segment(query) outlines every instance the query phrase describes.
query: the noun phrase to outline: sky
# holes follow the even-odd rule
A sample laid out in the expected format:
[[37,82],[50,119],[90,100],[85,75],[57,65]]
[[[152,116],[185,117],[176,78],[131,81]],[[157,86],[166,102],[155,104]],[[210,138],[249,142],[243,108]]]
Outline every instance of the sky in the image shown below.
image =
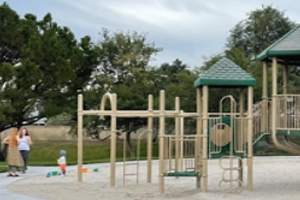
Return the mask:
[[22,17],[27,13],[31,13],[35,15],[40,19],[47,13],[51,13],[53,20],[61,26],[68,26],[78,39],[86,35],[90,35],[95,42],[101,39],[99,33],[104,27],[112,32],[121,31],[126,33],[129,31],[135,31],[141,34],[146,34],[147,43],[154,43],[156,47],[163,48],[163,51],[154,56],[151,64],[155,65],[159,65],[163,63],[171,63],[177,58],[190,67],[201,66],[206,58],[222,52],[231,29],[239,22],[247,18],[247,13],[263,7],[261,5],[271,5],[278,10],[283,11],[288,18],[296,23],[300,23],[300,3],[294,0],[4,0],[0,0],[1,4],[5,2]]

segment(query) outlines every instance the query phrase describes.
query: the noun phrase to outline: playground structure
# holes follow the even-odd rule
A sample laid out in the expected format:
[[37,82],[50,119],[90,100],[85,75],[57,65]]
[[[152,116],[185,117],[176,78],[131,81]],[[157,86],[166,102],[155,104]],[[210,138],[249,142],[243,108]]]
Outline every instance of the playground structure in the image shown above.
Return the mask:
[[[103,96],[99,110],[82,110],[82,95],[79,95],[78,108],[78,168],[82,168],[82,116],[85,115],[111,116],[111,155],[110,185],[115,186],[116,138],[116,117],[143,117],[148,118],[148,124],[147,131],[148,137],[147,144],[148,148],[147,163],[147,182],[151,183],[152,141],[153,118],[159,118],[159,192],[164,193],[164,177],[196,177],[196,186],[200,188],[200,179],[202,183],[202,190],[207,192],[208,163],[207,158],[220,158],[222,161],[221,166],[224,170],[224,173],[228,173],[229,178],[222,178],[221,182],[231,184],[236,182],[242,187],[242,169],[243,171],[242,159],[236,159],[248,155],[248,189],[252,190],[252,153],[245,152],[252,152],[252,131],[251,127],[252,111],[253,86],[256,82],[253,78],[229,60],[224,58],[213,69],[223,73],[223,70],[236,70],[242,72],[247,78],[246,82],[242,82],[240,112],[236,114],[236,102],[232,96],[227,96],[220,100],[220,113],[208,113],[208,92],[210,83],[206,83],[208,79],[201,79],[197,88],[197,112],[189,113],[180,110],[180,98],[176,97],[174,110],[165,110],[165,95],[164,91],[160,91],[159,106],[159,110],[153,110],[153,97],[149,94],[148,101],[148,110],[116,110],[116,94],[107,93]],[[184,125],[183,120],[188,117],[193,117],[197,118],[197,133],[194,135],[188,135],[184,134]],[[165,134],[165,118],[175,118],[175,135],[169,135]],[[244,116],[244,89],[248,87],[248,114]],[[223,112],[223,105],[225,101],[230,101],[230,112]],[[107,100],[110,101],[111,110],[104,110]],[[233,69],[225,68],[222,70],[218,69],[224,65],[233,65]],[[224,167],[224,160],[230,159],[230,165]],[[82,175],[78,169],[78,181],[82,181]],[[235,86],[241,82],[237,82],[226,85],[230,87]],[[234,160],[238,160],[238,167],[233,166]],[[234,172],[238,172],[238,178],[233,177]],[[246,149],[246,143],[251,144]],[[234,192],[232,187],[228,192]],[[218,86],[214,82],[211,86]],[[238,134],[239,129],[242,135]],[[248,137],[244,136],[251,135]]]
[[[289,68],[293,66],[299,66],[300,62],[300,46],[299,42],[300,30],[300,25],[298,25],[281,38],[271,45],[255,58],[255,59],[263,62],[263,77],[262,100],[262,110],[264,123],[270,117],[271,125],[267,131],[271,136],[273,144],[279,149],[298,155],[300,154],[300,146],[294,143],[290,136],[300,136],[300,107],[299,103],[300,99],[300,94],[293,94],[294,90],[289,90],[288,83]],[[278,94],[278,86],[277,81],[279,64],[283,66],[283,83],[282,94]],[[268,75],[268,65],[271,64],[272,76],[272,95],[270,103],[268,100],[268,83],[267,79]],[[264,127],[266,131],[268,127]]]
[[[147,182],[151,183],[151,178],[152,146],[152,140],[153,118],[155,117],[159,118],[160,128],[160,134],[159,139],[160,149],[164,149],[163,145],[164,143],[164,138],[160,136],[162,136],[164,132],[164,123],[165,117],[196,117],[199,115],[196,113],[183,113],[179,108],[179,98],[176,98],[176,110],[167,111],[164,107],[165,103],[165,98],[164,91],[160,91],[160,110],[153,110],[153,96],[149,94],[149,98],[148,110],[143,111],[139,110],[134,111],[118,110],[116,108],[116,94],[106,93],[103,97],[101,103],[101,109],[93,111],[92,110],[86,111],[82,111],[82,95],[79,95],[78,108],[78,160],[78,169],[82,169],[82,115],[98,115],[102,117],[107,115],[111,116],[111,139],[110,141],[111,145],[110,162],[111,166],[110,175],[110,185],[113,186],[115,185],[115,173],[116,151],[116,117],[148,117],[148,131],[147,147],[147,163]],[[161,164],[159,168],[162,175],[163,175],[164,167],[163,163],[164,152],[160,150],[160,158]],[[111,104],[111,110],[107,111],[104,110],[105,104],[108,98]],[[82,181],[82,174],[80,170],[78,170],[78,181]],[[164,176],[161,176],[159,180],[160,180],[160,188],[163,188],[163,180]],[[176,135],[180,134],[178,130]]]
[[[247,164],[247,187],[248,191],[253,191],[253,145],[260,140],[271,137],[272,145],[282,150],[296,154],[300,154],[300,147],[291,140],[289,136],[300,136],[300,95],[294,94],[288,94],[288,65],[300,65],[300,45],[295,47],[298,51],[290,51],[283,43],[295,38],[292,34],[300,34],[300,26],[298,26],[281,39],[276,42],[255,58],[263,63],[263,82],[262,101],[253,105],[253,91],[256,81],[253,77],[227,58],[223,58],[201,75],[199,79],[195,81],[194,85],[197,91],[197,111],[188,113],[180,110],[180,98],[176,97],[174,110],[165,110],[165,93],[161,90],[159,101],[159,110],[153,110],[153,97],[149,94],[148,101],[148,110],[117,110],[117,94],[106,93],[103,97],[100,106],[100,110],[83,110],[83,95],[78,95],[78,181],[82,181],[82,175],[81,171],[82,165],[82,115],[96,115],[102,117],[111,116],[110,186],[115,186],[116,172],[116,118],[121,117],[139,117],[148,118],[147,133],[147,182],[151,183],[152,142],[153,118],[159,118],[159,192],[164,193],[164,178],[169,177],[196,177],[196,187],[202,187],[203,192],[207,192],[208,172],[208,164],[207,159],[220,159],[220,166],[223,170],[223,175],[220,179],[220,189],[225,193],[241,192],[244,184],[243,177],[243,168]],[[230,95],[223,97],[219,102],[220,108],[218,113],[209,113],[209,88],[225,88],[239,88],[240,93],[238,102]],[[197,118],[197,131],[195,135],[184,135],[184,120],[187,116]],[[283,94],[277,94],[277,63],[284,64],[283,77]],[[175,118],[175,135],[165,135],[165,118]],[[272,62],[272,97],[269,101],[267,88],[268,66]],[[107,99],[110,103],[111,110],[104,110]],[[244,99],[247,90],[247,103]],[[246,158],[246,164],[243,163]]]

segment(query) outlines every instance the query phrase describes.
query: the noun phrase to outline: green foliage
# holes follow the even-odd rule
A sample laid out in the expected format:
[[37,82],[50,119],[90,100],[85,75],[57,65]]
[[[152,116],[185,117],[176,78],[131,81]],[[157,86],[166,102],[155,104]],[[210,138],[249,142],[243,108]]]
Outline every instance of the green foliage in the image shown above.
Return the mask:
[[226,45],[229,51],[236,48],[242,50],[247,58],[249,58],[253,55],[256,55],[273,43],[295,26],[295,23],[285,16],[285,13],[271,6],[262,6],[262,8],[251,11],[248,15],[247,19],[241,21],[232,29]]
[[[100,58],[99,59],[100,63],[98,69],[93,76],[90,89],[84,91],[85,103],[85,109],[99,109],[99,105],[102,97],[105,92],[109,91],[118,95],[118,109],[123,110],[143,110],[147,109],[147,103],[148,95],[153,92],[152,74],[148,65],[153,55],[154,55],[161,50],[153,44],[148,44],[145,36],[137,33],[138,32],[126,33],[121,32],[113,33],[109,32],[106,28],[101,32],[101,39],[98,45]],[[138,117],[134,118],[128,119],[118,119],[118,125],[124,130],[128,130],[130,125],[134,124],[133,128],[145,124],[145,120]],[[96,131],[97,119],[94,117],[89,117],[84,120],[85,127],[93,132]],[[111,109],[108,106],[107,109]]]
[[71,115],[66,113],[61,113],[63,114],[57,115],[52,117],[47,120],[47,125],[69,125],[71,122]]
[[136,32],[128,33],[119,32],[115,33],[110,33],[107,29],[103,29],[101,35],[102,37],[99,43],[99,47],[101,51],[101,72],[108,75],[114,82],[116,84],[123,84],[127,78],[134,78],[136,74],[142,73],[146,68],[152,56],[162,50],[154,46],[156,45],[147,43],[145,35],[142,35]]
[[170,109],[175,110],[175,98],[180,96],[181,109],[185,111],[195,111],[195,90],[193,87],[193,83],[196,79],[196,74],[188,69],[188,66],[178,59],[177,59],[170,64],[166,63],[162,64],[159,68],[153,69],[152,70],[153,75],[152,80],[153,86],[151,90],[156,92],[157,95],[155,101],[155,105],[158,110],[159,102],[158,103],[159,98],[159,90],[165,90],[166,98],[166,109]]
[[[22,19],[5,3],[0,6],[0,27],[2,31],[0,33],[0,69],[1,87],[0,100],[2,105],[0,111],[0,131],[15,126],[20,127],[23,123],[30,124],[44,117],[48,118],[74,109],[74,103],[76,106],[76,94],[78,89],[82,89],[88,82],[92,73],[98,64],[98,56],[99,50],[92,43],[90,37],[86,36],[78,42],[75,38],[74,34],[66,27],[60,27],[57,23],[53,21],[51,14],[46,14],[43,19],[39,20],[32,14],[26,14]],[[39,116],[33,116],[34,111]]]

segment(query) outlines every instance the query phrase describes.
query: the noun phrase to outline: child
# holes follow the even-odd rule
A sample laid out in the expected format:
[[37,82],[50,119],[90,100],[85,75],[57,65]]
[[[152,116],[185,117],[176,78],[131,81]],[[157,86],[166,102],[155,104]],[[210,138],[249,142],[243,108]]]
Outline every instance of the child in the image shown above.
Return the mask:
[[66,164],[67,166],[66,159],[66,152],[65,150],[61,150],[60,152],[60,156],[57,160],[58,166],[59,164],[61,171],[62,169],[62,174],[65,175],[66,175]]

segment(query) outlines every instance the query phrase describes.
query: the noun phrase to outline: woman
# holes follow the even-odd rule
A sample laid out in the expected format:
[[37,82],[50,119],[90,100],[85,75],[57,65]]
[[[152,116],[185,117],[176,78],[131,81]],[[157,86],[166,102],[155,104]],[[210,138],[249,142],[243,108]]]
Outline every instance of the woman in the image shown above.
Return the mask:
[[18,148],[20,152],[24,162],[24,172],[23,170],[24,174],[26,169],[27,171],[27,164],[30,150],[30,146],[32,143],[31,137],[30,137],[28,132],[26,128],[22,128],[20,135],[19,143]]
[[10,176],[15,177],[20,176],[15,172],[19,171],[23,171],[24,169],[24,162],[18,149],[19,139],[18,133],[18,129],[17,128],[13,128],[12,133],[3,140],[3,142],[9,145],[8,150],[7,158],[7,162],[9,167],[9,172],[7,176]]

